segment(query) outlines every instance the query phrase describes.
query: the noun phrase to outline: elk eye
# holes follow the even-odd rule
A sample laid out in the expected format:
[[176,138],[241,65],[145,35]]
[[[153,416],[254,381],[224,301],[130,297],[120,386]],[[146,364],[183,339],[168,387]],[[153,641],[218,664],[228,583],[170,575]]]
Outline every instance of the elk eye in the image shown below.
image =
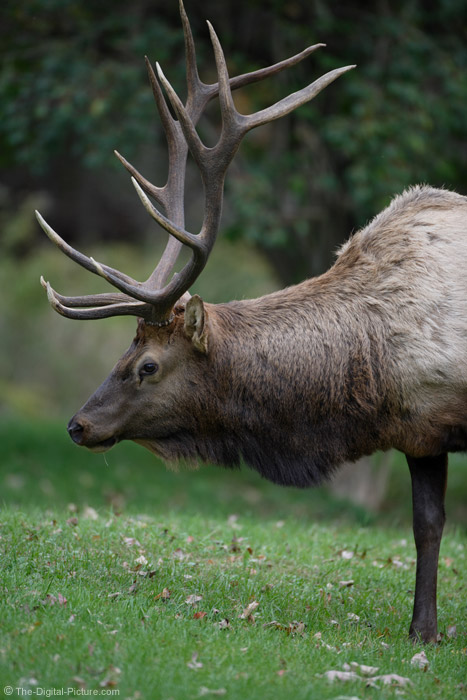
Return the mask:
[[157,363],[149,362],[144,364],[142,369],[144,374],[151,375],[149,374],[153,374],[158,371],[158,367]]

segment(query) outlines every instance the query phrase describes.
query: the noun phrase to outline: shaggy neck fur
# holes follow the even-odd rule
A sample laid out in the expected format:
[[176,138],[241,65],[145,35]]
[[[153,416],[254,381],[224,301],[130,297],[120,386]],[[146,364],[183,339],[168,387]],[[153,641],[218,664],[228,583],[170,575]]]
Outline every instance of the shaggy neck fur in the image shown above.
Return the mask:
[[206,376],[208,384],[203,391],[208,401],[195,412],[201,418],[192,435],[185,434],[182,439],[185,456],[234,467],[244,461],[270,480],[284,485],[307,486],[318,483],[331,474],[334,467],[346,460],[354,460],[383,446],[380,437],[386,430],[385,416],[390,413],[390,400],[380,371],[385,351],[380,322],[368,323],[363,327],[355,323],[359,312],[327,287],[331,280],[311,281],[253,302],[237,302],[209,307],[210,347]]

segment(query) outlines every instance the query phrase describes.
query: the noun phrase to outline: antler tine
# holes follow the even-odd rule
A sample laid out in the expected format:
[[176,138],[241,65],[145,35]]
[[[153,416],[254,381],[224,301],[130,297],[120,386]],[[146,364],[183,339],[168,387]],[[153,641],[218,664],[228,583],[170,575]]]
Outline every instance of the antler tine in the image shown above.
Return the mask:
[[128,161],[116,150],[114,150],[114,154],[132,176],[146,192],[163,205],[163,188],[155,186],[148,180]]
[[[76,320],[88,320],[105,318],[123,315],[136,315],[140,317],[150,319],[153,313],[153,308],[149,305],[129,299],[120,303],[116,301],[111,302],[110,297],[118,298],[117,295],[90,295],[86,297],[64,297],[60,295],[41,276],[41,284],[46,289],[49,302],[56,312],[65,317]],[[103,298],[109,296],[109,301],[104,303]],[[83,308],[77,308],[81,300]],[[95,306],[91,306],[91,302],[95,302]]]
[[324,88],[345,73],[356,67],[355,65],[350,65],[330,71],[303,89],[284,98],[273,105],[252,115],[242,116],[247,130],[250,130],[256,127],[277,119],[288,114],[300,106],[308,102],[318,95]]
[[152,218],[164,228],[181,243],[186,245],[193,249],[199,246],[199,240],[197,236],[177,226],[154,207],[136,180],[137,179],[132,178],[132,182],[143,205]]
[[197,122],[207,102],[210,98],[211,90],[211,86],[206,84],[200,79],[197,66],[196,53],[195,45],[191,28],[182,0],[180,0],[179,5],[180,13],[184,35],[186,64],[187,96],[187,109],[194,123]]
[[[122,301],[133,302],[135,301],[130,297],[121,293],[109,293],[89,295],[71,297],[62,295],[52,289],[55,297],[61,304],[69,308],[83,308],[97,306],[102,307],[122,302]],[[43,288],[47,291],[50,285],[48,281],[45,280],[43,276],[40,277],[40,282]]]
[[48,237],[62,252],[87,270],[97,275],[102,277],[108,281],[115,280],[120,284],[130,286],[140,284],[130,277],[113,268],[100,263],[92,258],[85,255],[75,249],[64,241],[44,219],[36,209],[35,214],[39,224]]

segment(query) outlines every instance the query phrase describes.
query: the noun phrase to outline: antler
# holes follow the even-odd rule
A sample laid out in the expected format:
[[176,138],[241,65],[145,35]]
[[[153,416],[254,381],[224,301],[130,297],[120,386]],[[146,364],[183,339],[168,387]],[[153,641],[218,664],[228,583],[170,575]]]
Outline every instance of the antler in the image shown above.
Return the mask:
[[[232,90],[263,79],[294,65],[324,44],[319,44],[309,47],[297,55],[269,67],[233,78],[229,77],[221,46],[212,26],[208,23],[217,69],[218,83],[206,84],[201,81],[198,74],[194,42],[186,13],[180,0],[180,11],[185,39],[188,97],[184,106],[157,64],[157,76],[146,57],[146,63],[155,100],[168,143],[169,161],[167,183],[162,187],[155,187],[116,151],[117,156],[131,174],[133,184],[145,208],[154,220],[170,234],[168,242],[160,261],[148,279],[141,283],[119,271],[84,255],[70,246],[36,213],[39,223],[47,235],[66,255],[86,269],[104,278],[121,292],[115,293],[70,297],[60,295],[41,277],[41,283],[47,290],[48,299],[55,310],[68,318],[81,319],[95,319],[119,315],[135,315],[152,324],[161,326],[171,323],[173,306],[188,290],[204,268],[218,232],[221,215],[225,174],[244,136],[249,130],[283,116],[312,99],[325,87],[354,66],[347,66],[329,72],[301,90],[290,95],[268,108],[250,115],[242,115],[236,110],[232,96]],[[205,203],[204,218],[200,232],[196,235],[185,230],[184,211],[184,194],[186,162],[189,149],[198,167],[203,181]],[[200,140],[195,127],[208,102],[219,95],[222,123],[221,133],[216,146],[209,148]],[[191,249],[192,255],[181,271],[168,280],[183,244]],[[173,118],[161,89],[162,83],[177,119]],[[165,214],[154,206],[147,195],[152,197]]]

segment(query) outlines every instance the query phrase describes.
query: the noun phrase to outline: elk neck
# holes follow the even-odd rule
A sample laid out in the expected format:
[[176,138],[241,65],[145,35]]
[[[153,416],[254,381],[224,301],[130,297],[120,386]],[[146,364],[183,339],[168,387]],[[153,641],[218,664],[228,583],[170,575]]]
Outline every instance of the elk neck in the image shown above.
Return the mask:
[[208,411],[212,417],[208,458],[220,463],[235,464],[242,460],[277,483],[305,486],[318,482],[343,460],[354,460],[379,448],[386,448],[386,416],[390,414],[393,400],[382,367],[387,365],[383,325],[380,318],[363,312],[356,301],[358,295],[351,294],[331,271],[324,276],[255,300],[235,302],[207,307],[211,332],[211,400]]

